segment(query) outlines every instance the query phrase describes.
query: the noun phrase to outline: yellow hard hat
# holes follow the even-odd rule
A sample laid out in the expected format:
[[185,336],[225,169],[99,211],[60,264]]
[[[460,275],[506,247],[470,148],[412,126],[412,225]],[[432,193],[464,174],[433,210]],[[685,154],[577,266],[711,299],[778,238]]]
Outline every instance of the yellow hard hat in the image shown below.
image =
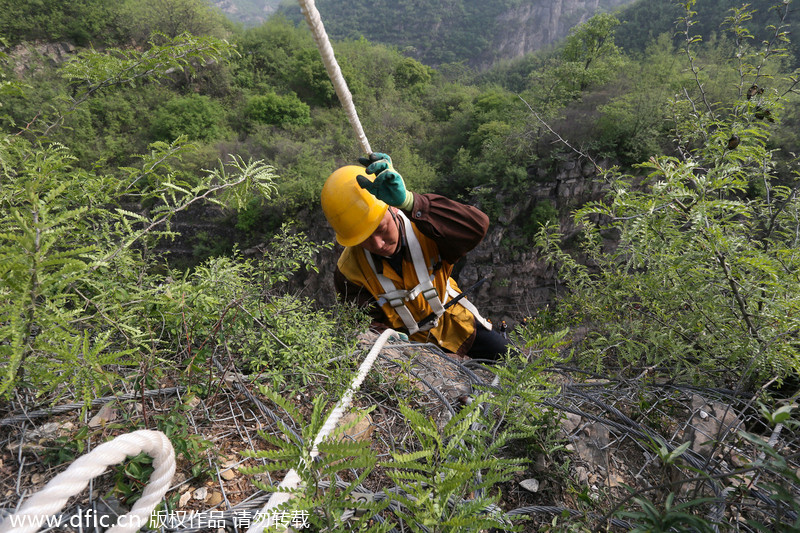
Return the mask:
[[380,200],[364,189],[357,183],[356,176],[364,175],[369,179],[375,179],[366,175],[364,167],[353,165],[348,165],[338,169],[331,174],[324,184],[321,195],[321,202],[324,214],[336,234],[337,241],[344,246],[355,246],[367,239],[378,227],[388,208],[387,204]]

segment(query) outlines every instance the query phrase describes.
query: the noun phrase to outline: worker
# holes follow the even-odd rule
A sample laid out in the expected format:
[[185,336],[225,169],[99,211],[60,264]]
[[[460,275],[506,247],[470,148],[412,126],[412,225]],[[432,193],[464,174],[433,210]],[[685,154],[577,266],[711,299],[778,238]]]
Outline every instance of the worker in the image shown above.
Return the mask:
[[507,340],[497,333],[467,298],[462,296],[453,306],[446,303],[460,294],[459,286],[451,277],[454,265],[483,240],[488,228],[488,217],[478,209],[435,194],[419,194],[407,190],[403,178],[393,167],[390,156],[382,153],[373,153],[359,159],[360,164],[341,167],[332,173],[323,187],[321,201],[326,218],[336,234],[336,239],[345,248],[338,260],[334,280],[337,293],[344,299],[369,307],[374,325],[379,331],[388,327],[407,334],[412,341],[434,343],[446,351],[479,359],[495,360],[507,351]]
[[505,320],[501,320],[500,327],[499,326],[500,332],[500,334],[506,339],[508,338],[507,333],[508,326]]

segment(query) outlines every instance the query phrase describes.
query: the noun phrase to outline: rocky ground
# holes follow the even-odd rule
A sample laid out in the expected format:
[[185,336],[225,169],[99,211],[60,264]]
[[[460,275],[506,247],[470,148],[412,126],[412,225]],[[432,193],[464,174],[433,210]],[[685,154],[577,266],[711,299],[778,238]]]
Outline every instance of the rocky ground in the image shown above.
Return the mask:
[[[506,448],[508,454],[525,457],[530,461],[501,486],[499,506],[511,516],[527,515],[520,523],[524,531],[539,531],[548,524],[573,521],[625,531],[625,521],[608,522],[607,512],[628,499],[632,490],[644,490],[656,502],[673,492],[687,499],[726,494],[720,505],[726,520],[764,519],[769,513],[752,493],[760,481],[756,472],[736,476],[759,452],[736,434],[747,426],[749,405],[718,391],[693,390],[655,383],[614,381],[571,369],[553,368],[551,382],[559,384],[559,392],[541,403],[556,415],[550,453],[540,453],[523,443]],[[201,398],[165,382],[163,393],[143,398],[132,391],[131,399],[101,400],[82,416],[79,407],[52,414],[28,412],[26,416],[11,414],[0,420],[0,509],[12,510],[91,448],[136,426],[153,428],[166,419],[178,456],[178,467],[166,496],[172,513],[215,513],[227,531],[244,530],[244,516],[261,508],[270,496],[255,486],[279,484],[286,471],[255,474],[243,472],[260,461],[242,454],[270,448],[259,432],[279,434],[274,415],[282,412],[260,395],[255,381],[230,369],[216,373],[213,393]],[[422,346],[394,345],[385,350],[356,396],[345,420],[361,419],[344,438],[368,442],[378,459],[387,459],[392,451],[414,449],[414,436],[398,410],[398,399],[404,399],[442,425],[475,393],[477,382],[491,383],[493,373]],[[126,467],[112,468],[65,505],[65,514],[88,508],[111,515],[127,512],[147,482],[149,461],[139,456]],[[378,467],[363,483],[362,492],[375,495],[387,489],[392,483]],[[289,398],[305,417],[310,412],[314,388],[309,395]],[[797,451],[796,435],[776,435],[773,445]],[[663,453],[689,442],[681,459],[669,464]],[[282,414],[285,423],[301,432],[303,424]],[[363,343],[367,349],[375,337],[364,336]]]

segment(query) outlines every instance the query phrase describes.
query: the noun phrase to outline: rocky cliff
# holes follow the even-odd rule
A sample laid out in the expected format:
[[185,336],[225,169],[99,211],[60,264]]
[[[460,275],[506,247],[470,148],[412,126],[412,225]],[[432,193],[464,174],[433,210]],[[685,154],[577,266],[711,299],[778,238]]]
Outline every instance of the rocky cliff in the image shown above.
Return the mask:
[[212,0],[212,3],[224,13],[226,17],[235,22],[240,23],[246,27],[250,27],[257,26],[264,23],[277,9],[282,0]]
[[[489,67],[497,61],[517,58],[549,45],[566,36],[571,28],[586,21],[598,12],[608,12],[634,2],[635,0],[432,0],[423,1],[401,0],[317,0],[316,4],[329,35],[334,40],[356,38],[361,35],[371,41],[396,46],[406,54],[426,64],[433,65],[463,61],[481,70]],[[275,10],[303,25],[303,18],[296,2],[284,2],[276,9],[276,0],[268,0],[263,10],[253,13],[253,0],[214,0],[215,4],[230,18],[249,26],[259,24]],[[391,24],[370,22],[391,20]]]
[[568,34],[570,29],[585,22],[598,12],[612,10],[634,2],[634,0],[528,0],[498,16],[496,22],[497,31],[492,39],[492,45],[489,51],[477,60],[480,66],[486,66],[496,59],[513,59],[542,48],[563,38]]

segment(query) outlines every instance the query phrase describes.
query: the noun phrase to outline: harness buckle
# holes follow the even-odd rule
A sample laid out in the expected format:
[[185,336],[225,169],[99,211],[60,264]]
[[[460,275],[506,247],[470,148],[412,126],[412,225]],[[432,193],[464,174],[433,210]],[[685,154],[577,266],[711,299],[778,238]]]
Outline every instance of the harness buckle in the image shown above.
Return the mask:
[[388,303],[391,307],[396,308],[404,306],[404,302],[408,295],[408,291],[400,289],[398,289],[386,293],[381,296],[379,300],[379,304]]
[[435,298],[438,298],[438,293],[435,288],[436,287],[432,287],[425,289],[421,292],[426,300],[431,300]]

